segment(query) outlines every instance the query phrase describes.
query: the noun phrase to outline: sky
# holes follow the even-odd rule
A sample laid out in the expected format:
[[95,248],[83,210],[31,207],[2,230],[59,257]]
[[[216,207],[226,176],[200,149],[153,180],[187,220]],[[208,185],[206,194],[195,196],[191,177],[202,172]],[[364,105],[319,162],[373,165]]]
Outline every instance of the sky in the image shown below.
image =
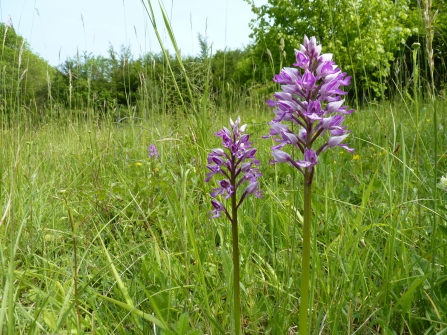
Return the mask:
[[[160,53],[160,46],[141,0],[0,0],[0,21],[13,26],[16,31],[27,40],[32,50],[54,66],[61,64],[69,57],[75,57],[77,53],[86,51],[93,54],[107,56],[110,44],[119,52],[121,45],[130,46],[134,57],[150,52]],[[248,3],[243,0],[163,0],[164,5],[174,31],[175,37],[183,55],[198,55],[200,51],[197,34],[206,35],[215,52],[217,50],[242,48],[251,42],[249,23],[254,16]],[[160,8],[157,0],[152,0],[152,4],[161,36],[166,47],[172,51],[167,33],[163,23]],[[266,4],[268,0],[254,0],[256,6]]]

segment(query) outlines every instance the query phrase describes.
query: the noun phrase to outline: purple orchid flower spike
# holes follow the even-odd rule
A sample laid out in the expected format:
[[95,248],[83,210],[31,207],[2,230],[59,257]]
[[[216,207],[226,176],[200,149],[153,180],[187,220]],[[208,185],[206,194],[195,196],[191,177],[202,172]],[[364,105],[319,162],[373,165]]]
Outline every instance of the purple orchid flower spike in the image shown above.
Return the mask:
[[[212,198],[211,202],[213,209],[210,213],[212,218],[220,218],[223,212],[231,223],[232,227],[233,259],[233,270],[234,334],[241,335],[240,300],[240,282],[239,259],[238,234],[238,209],[246,197],[251,194],[259,198],[263,198],[262,193],[259,189],[259,178],[261,174],[258,168],[260,162],[254,157],[257,151],[249,140],[250,136],[244,133],[247,125],[241,125],[240,116],[235,121],[230,118],[230,129],[224,128],[217,132],[216,136],[221,137],[224,149],[218,148],[212,150],[208,157],[208,163],[207,167],[210,172],[207,173],[205,181],[209,182],[214,175],[218,175],[224,178],[218,181],[218,187],[213,189],[210,194]],[[225,203],[230,205],[228,210],[224,204],[215,198],[222,197],[226,200]],[[286,141],[291,134],[286,133],[284,141]],[[239,193],[241,195],[238,200],[238,189],[242,189]],[[297,141],[292,137],[289,141]],[[281,131],[279,127],[277,131]]]
[[[221,137],[224,149],[218,148],[212,150],[208,157],[208,163],[207,167],[210,171],[205,178],[208,183],[215,174],[221,175],[224,179],[220,180],[217,187],[212,190],[211,195],[214,199],[221,194],[227,200],[241,187],[244,182],[248,182],[248,185],[237,203],[238,208],[248,194],[253,194],[257,197],[262,197],[262,193],[259,190],[258,178],[262,175],[257,168],[259,161],[255,159],[256,150],[249,141],[249,135],[244,133],[246,125],[241,125],[240,116],[234,121],[230,118],[230,129],[224,127],[216,133],[216,136]],[[221,216],[216,211],[223,212],[232,220],[231,216],[221,203],[213,199],[212,202],[214,209],[211,213],[213,218]]]
[[156,158],[154,159],[158,158],[159,154],[157,148],[154,144],[150,144],[148,148],[148,157],[151,158]]
[[[350,84],[350,77],[340,70],[332,59],[332,54],[321,54],[322,46],[318,44],[315,37],[309,38],[305,36],[304,41],[299,50],[295,50],[296,54],[296,68],[284,68],[273,80],[281,85],[282,91],[274,94],[275,100],[267,100],[268,105],[274,109],[275,117],[270,124],[271,128],[268,137],[273,137],[278,144],[272,147],[274,162],[286,162],[298,169],[303,175],[307,169],[313,178],[313,169],[318,161],[318,156],[327,149],[339,146],[353,154],[353,149],[341,142],[348,136],[349,132],[342,124],[345,119],[344,115],[354,112],[343,105],[344,100],[340,97],[348,93],[340,88]],[[283,150],[290,146],[300,151],[304,155],[304,160],[295,160]],[[317,149],[311,149],[318,138],[322,138],[327,137]],[[286,127],[285,122],[293,123],[293,128]],[[296,134],[289,129],[297,129]]]
[[[270,134],[264,137],[273,137],[276,144],[272,148],[273,163],[287,163],[302,173],[304,177],[304,192],[302,260],[301,295],[299,325],[299,333],[307,333],[308,311],[313,309],[309,306],[310,257],[311,214],[311,190],[313,178],[319,155],[330,148],[342,147],[352,154],[354,150],[343,142],[350,133],[343,124],[346,115],[354,112],[343,105],[344,101],[341,97],[347,94],[341,87],[350,85],[350,77],[339,69],[332,59],[332,54],[321,54],[322,46],[318,44],[315,37],[309,38],[305,35],[303,44],[296,52],[296,68],[283,68],[279,74],[274,76],[273,81],[281,85],[282,91],[274,94],[275,100],[267,100],[268,105],[273,109],[275,116],[270,124]],[[287,148],[291,148],[293,153],[302,153],[303,159],[297,160],[288,152]],[[284,125],[289,121],[293,126]],[[316,151],[313,146],[317,147]]]

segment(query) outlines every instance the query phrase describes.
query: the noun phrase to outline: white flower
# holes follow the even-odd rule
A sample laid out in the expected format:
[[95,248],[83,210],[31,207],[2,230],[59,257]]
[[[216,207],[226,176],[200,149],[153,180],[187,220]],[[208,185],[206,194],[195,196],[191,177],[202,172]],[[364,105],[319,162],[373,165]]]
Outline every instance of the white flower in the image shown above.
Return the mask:
[[440,181],[437,186],[442,189],[446,191],[447,191],[447,175],[441,177]]

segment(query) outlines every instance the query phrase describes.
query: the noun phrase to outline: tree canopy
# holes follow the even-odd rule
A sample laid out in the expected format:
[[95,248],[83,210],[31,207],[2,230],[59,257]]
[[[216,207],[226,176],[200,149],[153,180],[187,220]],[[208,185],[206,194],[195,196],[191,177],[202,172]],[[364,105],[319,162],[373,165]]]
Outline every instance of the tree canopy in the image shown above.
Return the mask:
[[29,106],[36,106],[43,103],[47,98],[48,77],[52,74],[53,70],[46,61],[32,52],[28,43],[19,35],[15,31],[13,27],[0,23],[0,35],[2,39],[2,43],[0,51],[0,81],[1,85],[0,92],[0,109],[8,108],[18,97]]
[[[357,91],[367,90],[375,96],[382,96],[390,83],[390,71],[397,56],[409,50],[408,41],[419,40],[425,32],[420,7],[412,0],[372,0],[364,1],[342,0],[268,0],[268,4],[257,7],[249,0],[245,0],[252,4],[252,10],[257,18],[251,21],[252,32],[251,36],[255,41],[256,52],[259,58],[268,61],[268,53],[270,52],[273,60],[283,59],[285,64],[292,64],[294,60],[294,49],[298,49],[304,35],[315,36],[323,46],[324,52],[333,54],[340,67],[352,75]],[[436,26],[438,38],[445,41],[445,20],[441,20]],[[433,4],[433,11],[444,5],[442,1],[438,1]],[[446,48],[438,43],[438,47]]]

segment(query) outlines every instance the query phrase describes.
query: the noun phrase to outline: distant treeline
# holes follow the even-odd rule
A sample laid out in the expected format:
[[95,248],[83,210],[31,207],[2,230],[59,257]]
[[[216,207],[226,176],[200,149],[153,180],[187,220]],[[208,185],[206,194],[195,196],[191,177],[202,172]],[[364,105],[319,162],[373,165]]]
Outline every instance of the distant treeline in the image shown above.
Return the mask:
[[[248,90],[258,83],[261,76],[257,74],[254,68],[250,49],[240,50],[218,51],[212,54],[204,41],[204,51],[198,56],[188,56],[183,58],[181,63],[172,55],[168,55],[168,59],[162,54],[149,53],[139,57],[134,57],[131,53],[129,48],[123,47],[117,52],[112,46],[108,51],[108,57],[96,56],[85,53],[72,58],[68,59],[55,70],[53,77],[52,90],[52,99],[67,107],[76,108],[92,108],[103,111],[114,109],[118,106],[142,106],[156,108],[162,108],[173,111],[181,105],[181,98],[189,105],[191,99],[186,86],[187,80],[191,88],[193,99],[198,102],[208,90],[209,99],[217,104],[222,103],[222,96],[232,100],[234,95],[248,94]],[[182,69],[182,65],[185,69],[186,77]]]
[[[354,84],[350,89],[350,97],[363,101],[387,98],[404,94],[412,89],[413,61],[413,43],[417,42],[421,45],[417,56],[423,83],[430,80],[428,61],[431,57],[434,62],[434,78],[438,94],[442,94],[446,84],[447,24],[447,4],[441,0],[433,1],[430,8],[415,0],[401,0],[339,1],[336,6],[328,7],[328,0],[284,1],[270,0],[267,5],[252,8],[257,17],[251,24],[255,42],[242,50],[212,50],[206,38],[199,34],[198,38],[201,50],[198,56],[184,56],[181,63],[172,55],[150,53],[137,57],[130,52],[130,48],[122,47],[117,51],[111,46],[106,57],[84,52],[67,59],[56,68],[49,66],[46,61],[32,52],[29,44],[9,26],[0,23],[0,35],[2,39],[0,54],[0,112],[7,115],[19,105],[43,115],[50,109],[54,115],[67,110],[85,110],[105,114],[121,106],[132,108],[171,111],[176,111],[182,103],[191,104],[191,98],[198,102],[205,96],[216,105],[233,105],[235,101],[241,102],[254,95],[264,98],[276,89],[271,79],[284,66],[291,66],[294,62],[294,49],[299,47],[305,33],[309,36],[316,36],[323,46],[323,52],[331,52],[342,69],[352,75]],[[428,48],[431,37],[433,48],[432,56]],[[192,94],[187,93],[188,83]]]
[[[4,36],[2,48],[0,52],[0,64],[1,68],[0,111],[12,109],[18,104],[42,113],[48,109],[56,110],[91,110],[106,113],[120,106],[160,108],[174,112],[180,105],[180,99],[190,104],[191,97],[187,94],[186,80],[190,85],[194,99],[201,99],[207,90],[210,101],[220,104],[242,98],[259,85],[263,78],[271,79],[274,74],[259,73],[260,66],[254,60],[251,47],[241,50],[212,51],[204,37],[198,34],[201,50],[200,55],[183,57],[182,64],[172,55],[168,55],[149,53],[136,58],[127,47],[121,47],[119,51],[110,46],[107,57],[99,56],[84,52],[67,59],[57,67],[52,67],[43,59],[32,52],[29,44],[9,26],[0,23],[0,36]],[[182,65],[186,69],[186,77],[181,69]],[[183,94],[180,98],[178,90]]]

